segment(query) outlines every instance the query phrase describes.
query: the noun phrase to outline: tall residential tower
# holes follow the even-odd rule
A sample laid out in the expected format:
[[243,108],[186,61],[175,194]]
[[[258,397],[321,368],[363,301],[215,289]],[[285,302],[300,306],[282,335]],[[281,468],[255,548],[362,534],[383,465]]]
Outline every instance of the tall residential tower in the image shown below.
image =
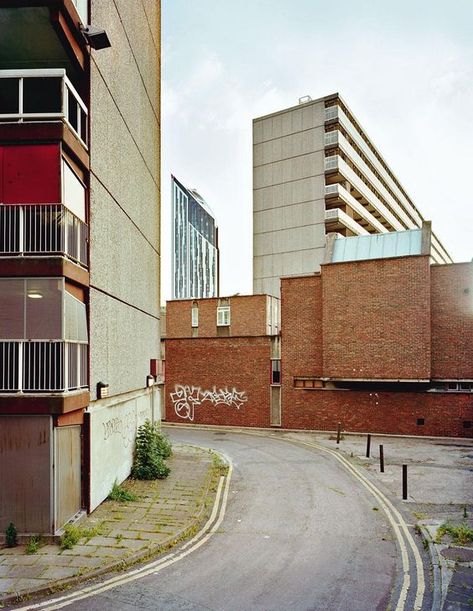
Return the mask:
[[219,263],[218,230],[213,213],[201,195],[194,189],[188,189],[173,176],[171,178],[172,194],[172,299],[206,298],[219,296]]
[[[281,276],[309,273],[319,270],[326,255],[327,234],[332,233],[344,236],[363,235],[420,228],[424,219],[396,177],[338,93],[315,100],[302,101],[299,105],[255,119],[253,123],[253,212],[254,218],[253,287],[254,293],[268,293],[279,296],[279,280]],[[438,263],[451,262],[451,258],[436,236],[432,233],[431,256],[433,261]]]

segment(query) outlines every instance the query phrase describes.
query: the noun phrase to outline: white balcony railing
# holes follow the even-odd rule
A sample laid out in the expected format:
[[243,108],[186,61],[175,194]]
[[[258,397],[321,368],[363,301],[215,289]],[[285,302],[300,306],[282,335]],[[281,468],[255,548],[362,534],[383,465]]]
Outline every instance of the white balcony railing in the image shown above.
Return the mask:
[[68,78],[64,69],[29,69],[25,70],[0,70],[0,90],[2,94],[0,98],[0,122],[27,122],[60,120],[66,122],[85,147],[87,147],[87,130],[88,110],[78,93]]
[[334,119],[338,117],[338,113],[339,107],[338,105],[335,105],[325,108],[324,118],[326,122],[327,121]]
[[87,387],[88,353],[88,344],[59,341],[2,341],[0,345],[0,392],[64,392]]
[[61,254],[87,267],[88,259],[87,245],[88,235],[88,226],[63,205],[0,205],[0,256],[31,256]]
[[339,156],[337,155],[332,155],[334,156],[325,157],[325,170],[330,170],[339,168],[338,167],[338,162]]
[[339,131],[337,130],[331,130],[333,131],[325,132],[324,137],[324,145],[327,146],[338,144],[339,137]]

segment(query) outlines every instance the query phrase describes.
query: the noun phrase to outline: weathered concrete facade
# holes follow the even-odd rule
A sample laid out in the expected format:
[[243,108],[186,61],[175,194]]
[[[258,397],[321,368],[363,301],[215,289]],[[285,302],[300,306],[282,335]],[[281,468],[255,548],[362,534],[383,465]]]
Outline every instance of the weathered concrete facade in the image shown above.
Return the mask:
[[[279,296],[280,278],[285,276],[317,272],[326,258],[326,235],[335,234],[346,236],[378,234],[422,227],[423,218],[394,174],[366,134],[339,94],[333,94],[316,100],[305,100],[297,106],[254,119],[253,124],[253,292]],[[431,252],[434,262],[451,262],[451,258],[433,233]]]
[[[92,1],[92,23],[100,23],[106,30],[113,46],[108,53],[92,53],[90,77],[91,81],[90,258],[90,370],[91,403],[89,407],[91,435],[91,486],[90,510],[106,497],[115,479],[122,480],[129,474],[134,443],[125,442],[114,445],[115,436],[103,434],[104,423],[114,421],[120,430],[127,429],[126,440],[132,435],[128,424],[134,422],[134,430],[154,408],[154,417],[159,418],[159,394],[146,389],[146,379],[150,372],[150,359],[159,359],[160,277],[160,2]],[[95,393],[98,382],[109,384],[109,398],[98,401]],[[104,465],[102,455],[115,457]]]

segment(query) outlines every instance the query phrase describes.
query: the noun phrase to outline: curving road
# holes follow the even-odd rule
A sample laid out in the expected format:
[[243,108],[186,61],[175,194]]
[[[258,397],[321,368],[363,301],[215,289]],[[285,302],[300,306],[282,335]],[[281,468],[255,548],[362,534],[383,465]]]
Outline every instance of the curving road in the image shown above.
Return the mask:
[[[138,609],[189,610],[348,610],[352,611],[385,610],[393,597],[392,609],[396,608],[402,577],[398,548],[393,532],[374,497],[330,455],[312,448],[290,444],[275,437],[246,435],[240,433],[170,428],[169,432],[173,441],[215,448],[231,458],[234,468],[230,486],[225,518],[216,533],[201,547],[176,563],[153,574],[68,605],[68,609],[95,611],[129,611]],[[410,588],[405,608],[414,609],[413,594]]]

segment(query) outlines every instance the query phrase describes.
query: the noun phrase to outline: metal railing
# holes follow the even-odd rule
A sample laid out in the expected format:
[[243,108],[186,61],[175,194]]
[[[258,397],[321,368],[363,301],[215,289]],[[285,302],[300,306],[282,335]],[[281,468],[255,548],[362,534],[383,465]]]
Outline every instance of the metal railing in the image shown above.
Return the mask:
[[0,205],[0,255],[34,256],[41,255],[62,254],[84,266],[88,265],[87,243],[88,239],[88,226],[63,205],[56,204],[52,205]]
[[2,341],[0,345],[0,392],[64,392],[88,387],[88,344],[59,341]]
[[18,122],[33,121],[49,121],[58,119],[66,122],[85,147],[87,147],[87,132],[88,110],[78,93],[68,78],[64,69],[27,69],[25,70],[0,70],[0,89],[2,93],[0,100],[0,121],[14,121]]

